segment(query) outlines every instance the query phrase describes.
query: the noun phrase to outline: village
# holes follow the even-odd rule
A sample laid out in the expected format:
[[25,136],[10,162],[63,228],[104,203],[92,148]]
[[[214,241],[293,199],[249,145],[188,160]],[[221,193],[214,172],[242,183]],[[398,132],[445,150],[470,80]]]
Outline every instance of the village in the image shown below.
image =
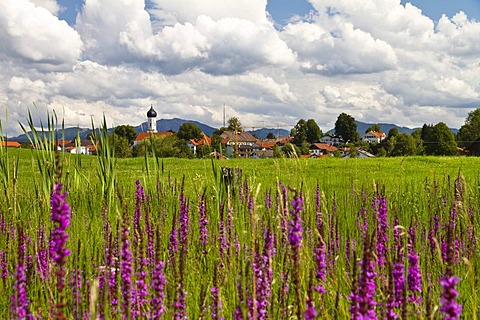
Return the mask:
[[[424,125],[422,129],[410,134],[400,133],[394,128],[387,133],[381,132],[381,128],[377,125],[368,128],[362,136],[357,132],[353,117],[342,113],[336,121],[342,123],[337,130],[344,130],[343,136],[334,132],[323,133],[312,118],[307,121],[301,119],[287,136],[277,136],[271,132],[266,138],[262,139],[243,129],[238,118],[229,118],[229,125],[219,129],[210,136],[201,131],[199,127],[192,123],[186,122],[181,125],[177,133],[172,130],[157,132],[157,113],[152,105],[147,112],[147,126],[145,132],[136,132],[130,125],[123,125],[115,128],[110,136],[116,151],[115,156],[120,157],[142,156],[146,152],[152,155],[152,151],[146,151],[156,144],[157,156],[170,157],[197,158],[262,158],[285,157],[314,158],[337,157],[354,158],[370,158],[378,156],[404,156],[426,154],[429,149],[431,155],[477,155],[479,151],[479,139],[472,141],[463,148],[456,143],[454,134],[447,129],[442,131],[444,123],[440,123],[435,126]],[[99,147],[99,141],[91,133],[88,139],[82,139],[78,137],[74,139],[56,140],[54,147],[59,151],[75,154],[92,155],[96,154]],[[427,141],[426,149],[421,146],[425,142],[427,131],[437,129],[450,140],[449,149],[444,150],[432,149],[436,141]],[[1,145],[5,147],[21,147],[26,145],[19,142],[4,139]],[[166,152],[160,152],[165,149],[165,144],[171,149]],[[344,128],[340,128],[343,123]]]

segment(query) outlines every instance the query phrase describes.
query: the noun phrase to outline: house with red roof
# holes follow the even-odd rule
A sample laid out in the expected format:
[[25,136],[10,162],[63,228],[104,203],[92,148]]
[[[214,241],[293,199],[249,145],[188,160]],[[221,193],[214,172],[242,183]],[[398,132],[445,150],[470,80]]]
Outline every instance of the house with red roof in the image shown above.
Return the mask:
[[206,135],[206,134],[202,132],[202,138],[200,139],[190,139],[187,144],[195,155],[196,155],[197,147],[203,146],[204,145],[211,146],[211,138]]
[[9,147],[16,148],[21,147],[21,144],[19,142],[13,141],[2,141],[2,147]]
[[363,135],[362,140],[363,141],[370,143],[379,143],[385,139],[386,138],[386,134],[381,132],[371,131],[369,131]]
[[246,158],[253,157],[257,151],[263,148],[257,144],[258,139],[253,136],[248,132],[244,131],[240,132],[229,131],[225,131],[219,136],[222,138],[222,142],[226,147],[226,152],[229,157],[233,156]]
[[152,136],[155,136],[160,138],[164,138],[170,136],[172,136],[174,133],[170,131],[162,132],[156,132],[150,131],[148,132],[143,132],[139,133],[133,142],[133,146],[135,146],[140,142]]
[[309,151],[311,156],[315,156],[317,157],[325,155],[332,155],[333,157],[333,153],[338,150],[336,147],[326,143],[314,143],[310,146]]

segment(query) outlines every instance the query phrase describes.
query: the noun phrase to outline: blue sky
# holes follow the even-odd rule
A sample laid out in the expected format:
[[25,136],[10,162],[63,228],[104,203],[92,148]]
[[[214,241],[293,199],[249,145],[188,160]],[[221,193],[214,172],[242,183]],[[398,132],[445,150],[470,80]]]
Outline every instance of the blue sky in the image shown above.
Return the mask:
[[[325,130],[332,128],[339,114],[345,112],[360,121],[371,123],[391,123],[412,128],[442,122],[457,128],[463,124],[469,112],[480,106],[480,0],[411,0],[412,5],[397,0],[275,0],[148,0],[146,9],[143,0],[0,0],[0,105],[8,107],[9,123],[24,122],[29,109],[40,119],[49,110],[64,118],[66,126],[90,127],[92,119],[100,121],[104,113],[110,126],[125,124],[138,125],[146,120],[146,110],[153,104],[162,119],[179,118],[199,121],[214,127],[222,126],[224,105],[227,117],[238,117],[246,127],[277,126],[290,128],[300,119],[313,119]],[[12,134],[22,131],[15,125]]]
[[[480,0],[409,0],[411,1],[401,0],[402,4],[409,2],[422,10],[424,14],[437,21],[444,13],[450,17],[460,11],[464,11],[469,16],[480,20]],[[294,15],[306,15],[309,11],[313,9],[312,5],[306,0],[269,0],[267,4],[267,9],[275,20],[279,23],[283,24]],[[74,23],[76,15],[82,6],[83,0],[58,0],[58,3],[66,9],[59,16],[72,24]]]

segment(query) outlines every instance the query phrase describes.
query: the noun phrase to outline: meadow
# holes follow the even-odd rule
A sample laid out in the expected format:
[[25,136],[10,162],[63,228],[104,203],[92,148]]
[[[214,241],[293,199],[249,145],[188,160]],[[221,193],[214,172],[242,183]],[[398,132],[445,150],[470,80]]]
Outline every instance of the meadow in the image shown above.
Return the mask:
[[[480,159],[461,157],[418,157],[371,159],[274,159],[194,160],[146,158],[115,159],[106,147],[96,156],[71,155],[47,150],[8,149],[0,148],[1,197],[0,206],[0,318],[25,319],[131,319],[135,318],[168,319],[375,319],[454,319],[459,318],[476,319],[479,314],[479,253],[477,233],[480,215]],[[232,175],[225,175],[222,167],[231,168]]]

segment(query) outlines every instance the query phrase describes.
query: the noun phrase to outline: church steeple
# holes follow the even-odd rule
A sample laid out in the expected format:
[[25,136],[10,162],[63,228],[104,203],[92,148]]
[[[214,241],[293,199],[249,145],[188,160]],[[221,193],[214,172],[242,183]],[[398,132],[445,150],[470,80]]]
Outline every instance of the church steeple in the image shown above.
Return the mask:
[[153,105],[151,105],[151,107],[149,111],[147,112],[147,116],[148,120],[147,125],[148,126],[147,131],[150,132],[156,133],[157,131],[156,126],[156,122],[157,112],[153,109]]

